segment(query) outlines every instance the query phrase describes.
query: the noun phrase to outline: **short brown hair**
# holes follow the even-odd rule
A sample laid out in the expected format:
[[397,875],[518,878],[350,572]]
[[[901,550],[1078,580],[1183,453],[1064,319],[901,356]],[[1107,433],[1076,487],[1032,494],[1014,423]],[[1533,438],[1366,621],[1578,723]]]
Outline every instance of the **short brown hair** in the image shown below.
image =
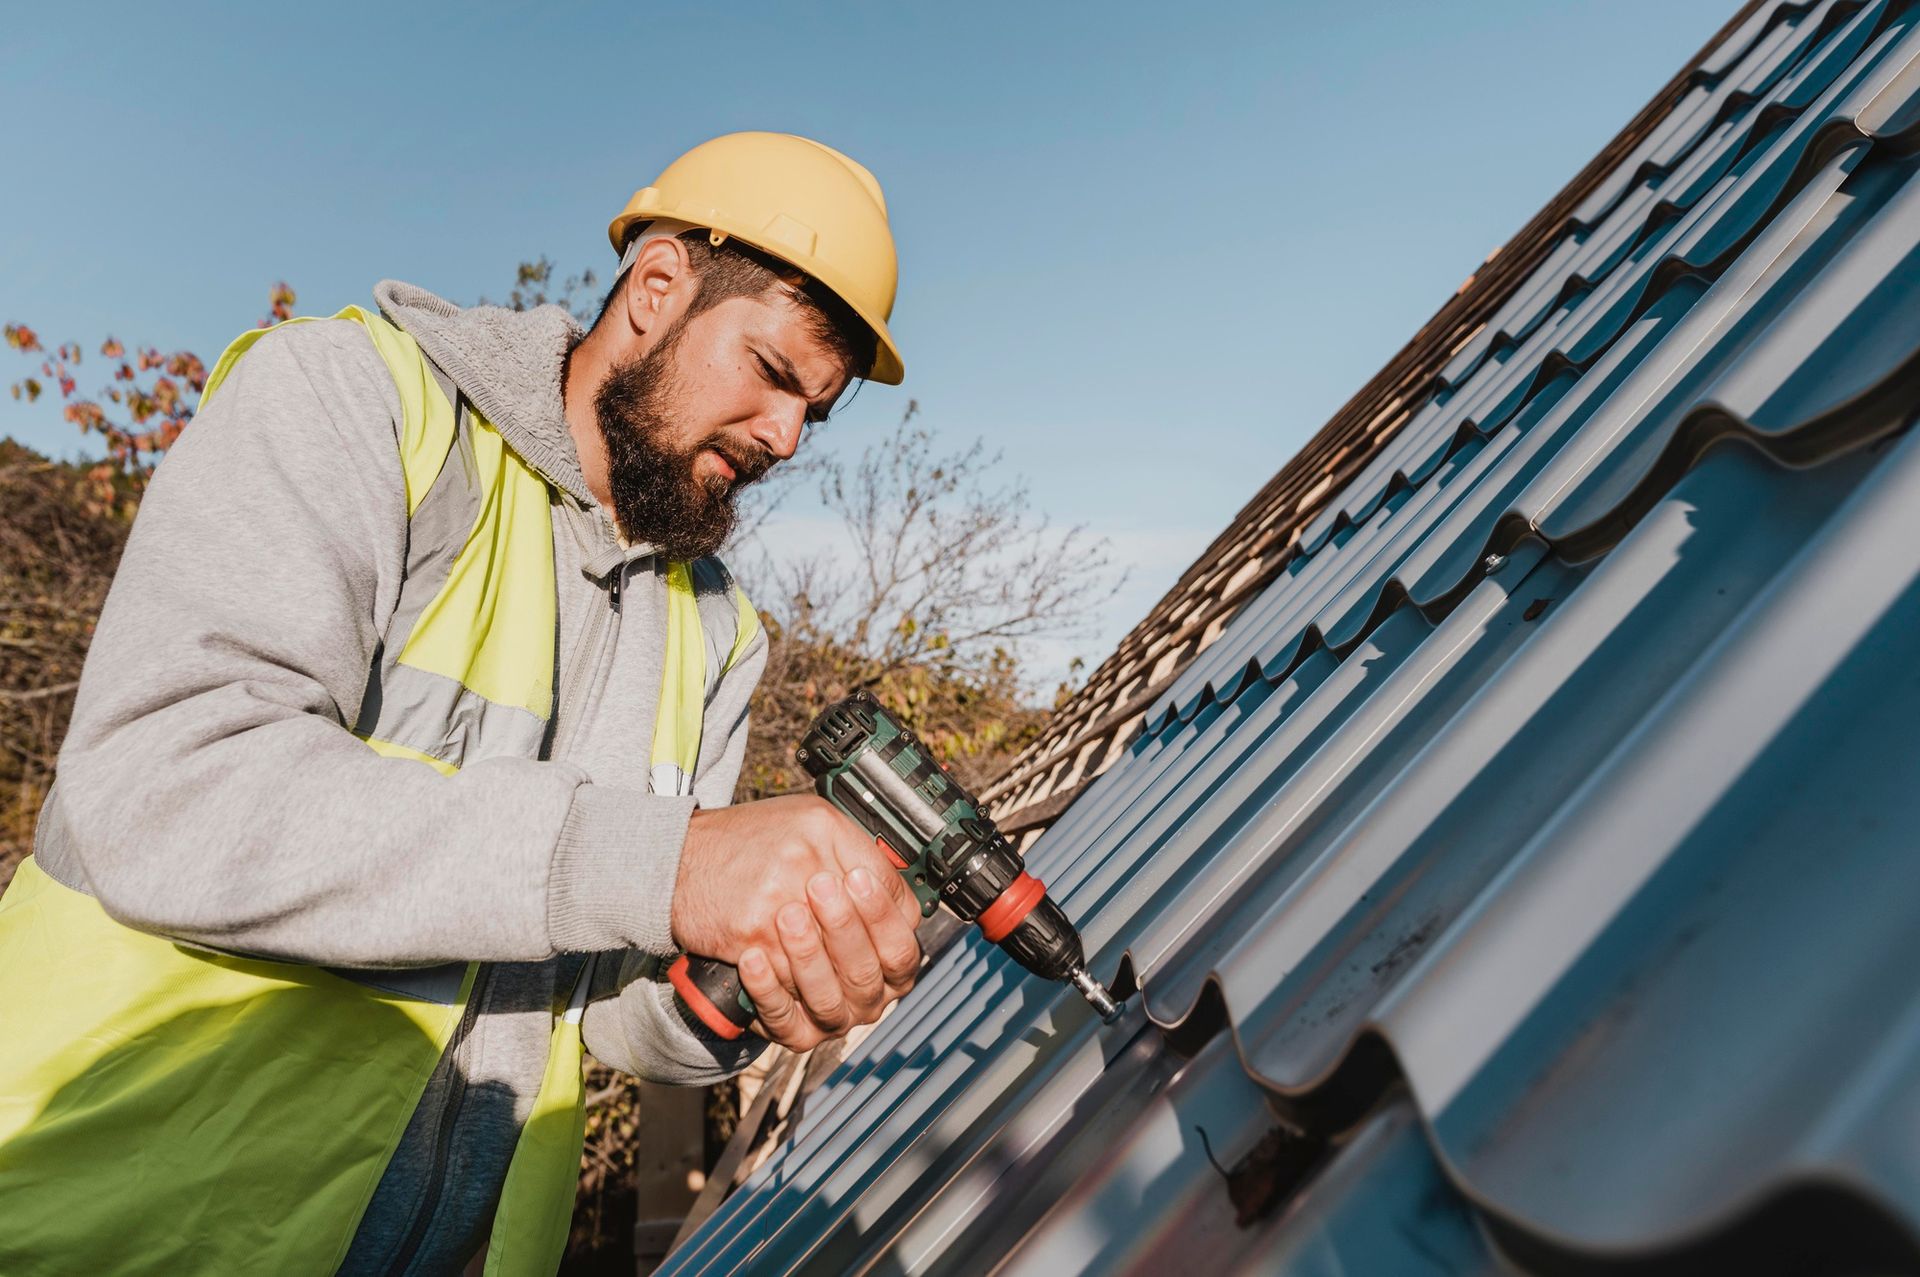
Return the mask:
[[[811,334],[833,352],[855,380],[868,376],[877,353],[877,337],[871,328],[835,293],[791,264],[730,236],[715,248],[708,230],[694,227],[675,236],[687,247],[690,263],[701,284],[684,319],[689,320],[733,297],[757,297],[785,284]],[[623,270],[604,299],[596,325],[622,290],[627,275]],[[634,227],[634,235],[644,233],[646,224]]]

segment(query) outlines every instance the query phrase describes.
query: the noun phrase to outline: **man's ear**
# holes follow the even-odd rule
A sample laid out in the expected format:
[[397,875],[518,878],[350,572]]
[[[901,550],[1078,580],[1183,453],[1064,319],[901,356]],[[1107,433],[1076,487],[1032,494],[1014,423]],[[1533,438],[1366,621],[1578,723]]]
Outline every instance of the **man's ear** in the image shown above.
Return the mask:
[[676,315],[680,296],[692,277],[690,258],[685,244],[674,236],[661,236],[644,243],[629,269],[622,292],[622,300],[628,324],[637,336],[659,333]]

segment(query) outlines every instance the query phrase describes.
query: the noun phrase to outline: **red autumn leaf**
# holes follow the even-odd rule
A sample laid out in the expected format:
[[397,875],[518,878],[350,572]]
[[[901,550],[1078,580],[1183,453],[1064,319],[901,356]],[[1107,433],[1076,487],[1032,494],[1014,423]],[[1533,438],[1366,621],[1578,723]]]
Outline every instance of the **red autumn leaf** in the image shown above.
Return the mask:
[[[204,393],[209,369],[189,350],[163,355],[154,346],[129,348],[118,338],[109,336],[98,347],[99,355],[112,362],[109,383],[98,394],[126,415],[125,423],[112,420],[100,403],[78,397],[76,368],[83,362],[83,348],[76,342],[64,342],[44,356],[40,370],[46,381],[29,377],[11,385],[12,397],[32,402],[51,385],[57,385],[64,401],[63,416],[82,432],[98,432],[111,461],[93,470],[92,477],[106,484],[100,491],[100,512],[135,504],[159,455],[170,448],[195,412],[194,396]],[[47,352],[39,335],[27,325],[4,325],[6,344],[23,353]],[[269,291],[272,316],[263,326],[292,317],[295,291],[282,281]],[[151,387],[140,386],[145,374],[162,369]]]
[[197,392],[204,388],[206,377],[206,369],[201,360],[190,352],[181,351],[174,354],[167,360],[166,371],[171,375],[183,378],[192,390]]

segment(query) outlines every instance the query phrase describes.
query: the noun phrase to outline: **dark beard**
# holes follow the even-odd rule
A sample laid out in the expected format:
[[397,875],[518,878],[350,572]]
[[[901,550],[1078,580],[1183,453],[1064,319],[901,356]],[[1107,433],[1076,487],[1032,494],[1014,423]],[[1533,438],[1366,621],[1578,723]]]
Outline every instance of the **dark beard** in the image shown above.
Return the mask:
[[[615,518],[627,541],[648,543],[669,560],[691,561],[717,552],[730,536],[738,519],[732,494],[763,477],[775,459],[760,449],[748,456],[721,440],[709,438],[684,451],[672,447],[673,413],[678,398],[673,356],[681,331],[677,327],[645,354],[616,366],[608,373],[595,395],[595,414],[607,450],[610,490]],[[700,481],[693,473],[694,461],[704,447],[719,451],[736,473],[732,483],[718,477]]]

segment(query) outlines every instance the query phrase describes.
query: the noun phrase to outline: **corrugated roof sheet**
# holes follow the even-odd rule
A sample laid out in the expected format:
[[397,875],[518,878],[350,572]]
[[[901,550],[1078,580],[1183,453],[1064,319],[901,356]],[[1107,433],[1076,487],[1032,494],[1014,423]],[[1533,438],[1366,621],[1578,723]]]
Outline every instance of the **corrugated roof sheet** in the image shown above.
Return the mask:
[[810,1101],[796,1136],[677,1253],[666,1272],[1067,1272],[1920,1271],[1920,749],[1920,440],[1906,430],[1920,408],[1920,22],[1913,5],[1828,2],[1768,7],[1732,35],[1716,66],[1586,203],[1575,225],[1385,450],[1345,486],[1276,579],[1154,705],[1147,733],[1030,848],[1029,861],[1082,924],[1096,970],[1140,990],[1117,1025],[1101,1027],[1072,992],[1030,979],[976,936],[951,950]]

